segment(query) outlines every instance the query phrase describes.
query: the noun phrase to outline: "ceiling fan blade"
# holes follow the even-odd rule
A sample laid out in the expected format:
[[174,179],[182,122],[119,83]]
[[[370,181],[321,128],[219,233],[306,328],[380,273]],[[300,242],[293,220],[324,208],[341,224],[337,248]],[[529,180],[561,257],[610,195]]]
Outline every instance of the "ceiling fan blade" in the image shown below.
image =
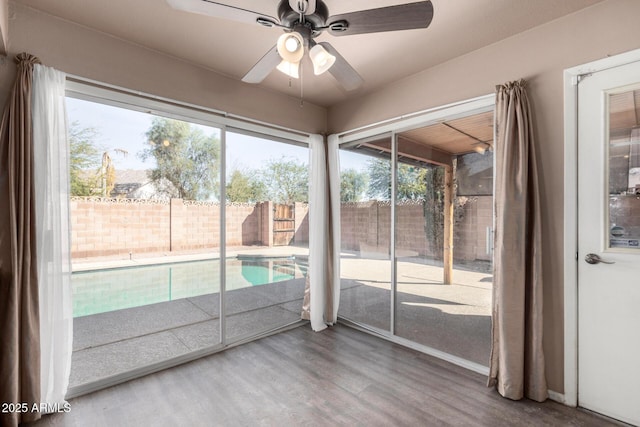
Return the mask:
[[243,82],[256,84],[261,82],[269,75],[271,71],[279,65],[282,60],[277,50],[277,46],[275,46],[265,54],[249,71],[242,79]]
[[[328,22],[329,32],[335,36],[362,34],[378,32],[392,31],[424,28],[428,27],[432,20],[433,16],[433,6],[430,0],[354,12],[329,17]],[[342,24],[346,22],[346,28]]]
[[260,23],[266,26],[266,22],[270,22],[274,25],[279,25],[279,20],[271,16],[209,0],[166,0],[171,7],[178,10],[194,13],[246,23]]
[[333,46],[326,42],[320,42],[319,44],[324,48],[332,55],[336,57],[336,61],[331,68],[329,68],[328,72],[333,75],[343,88],[348,91],[351,91],[356,89],[362,85],[364,81],[360,75],[355,70],[338,52]]

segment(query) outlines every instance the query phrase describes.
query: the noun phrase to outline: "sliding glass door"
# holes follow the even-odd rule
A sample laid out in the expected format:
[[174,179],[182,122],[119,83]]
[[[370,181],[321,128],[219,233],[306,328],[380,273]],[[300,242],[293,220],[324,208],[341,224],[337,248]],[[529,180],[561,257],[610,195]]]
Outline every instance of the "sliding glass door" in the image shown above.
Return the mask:
[[305,136],[246,124],[251,130],[236,127],[229,131],[224,118],[202,111],[74,83],[66,101],[69,120],[71,249],[74,332],[70,390],[91,390],[221,349],[226,345],[247,340],[300,321],[308,261],[308,223],[309,151]]
[[472,114],[441,119],[428,124],[380,136],[370,137],[344,143],[340,150],[341,174],[341,221],[342,233],[340,317],[436,354],[447,354],[451,360],[463,360],[481,368],[488,365],[490,348],[492,279],[491,272],[492,248],[493,198],[492,109]]

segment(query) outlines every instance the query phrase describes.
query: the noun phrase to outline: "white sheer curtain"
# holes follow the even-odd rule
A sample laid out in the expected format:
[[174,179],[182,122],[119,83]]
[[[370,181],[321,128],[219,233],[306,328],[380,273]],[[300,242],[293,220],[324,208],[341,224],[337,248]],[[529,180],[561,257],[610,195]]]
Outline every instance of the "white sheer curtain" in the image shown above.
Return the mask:
[[340,181],[339,148],[339,138],[335,135],[330,135],[328,138],[326,159],[328,168],[329,198],[329,230],[331,237],[332,248],[330,248],[328,255],[329,259],[332,263],[331,275],[328,278],[333,300],[332,307],[333,311],[331,319],[334,324],[337,320],[340,297],[340,256],[341,244],[340,201]]
[[327,280],[327,260],[325,256],[327,245],[326,237],[328,228],[328,224],[326,212],[327,198],[326,171],[326,160],[324,140],[321,135],[311,135],[310,140],[310,161],[311,169],[309,199],[310,206],[309,213],[309,267],[310,297],[310,316],[311,326],[314,331],[321,331],[327,327],[324,315],[327,302],[325,287]]
[[49,67],[36,65],[34,69],[33,90],[33,117],[34,175],[36,198],[36,224],[39,288],[41,360],[41,402],[54,405],[64,403],[69,381],[72,347],[72,317],[69,221],[69,158],[65,104],[65,74]]
[[340,285],[339,258],[340,251],[339,188],[337,138],[329,140],[326,147],[322,135],[312,135],[310,139],[310,155],[311,161],[309,228],[309,279],[310,285],[309,300],[309,317],[313,331],[320,331],[337,321]]

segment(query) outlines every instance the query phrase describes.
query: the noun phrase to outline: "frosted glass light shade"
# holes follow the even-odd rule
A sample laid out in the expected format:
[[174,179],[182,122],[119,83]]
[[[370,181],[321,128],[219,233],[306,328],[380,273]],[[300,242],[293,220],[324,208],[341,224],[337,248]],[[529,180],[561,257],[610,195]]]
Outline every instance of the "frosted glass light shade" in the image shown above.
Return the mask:
[[284,60],[277,66],[278,70],[291,77],[294,78],[298,79],[299,77],[299,62],[291,62]]
[[304,41],[301,35],[296,32],[284,33],[278,38],[277,47],[278,53],[283,60],[293,63],[299,62],[302,58],[304,54]]
[[309,55],[314,67],[314,74],[319,75],[329,70],[336,60],[336,57],[325,50],[321,45],[317,44],[311,48],[309,52]]

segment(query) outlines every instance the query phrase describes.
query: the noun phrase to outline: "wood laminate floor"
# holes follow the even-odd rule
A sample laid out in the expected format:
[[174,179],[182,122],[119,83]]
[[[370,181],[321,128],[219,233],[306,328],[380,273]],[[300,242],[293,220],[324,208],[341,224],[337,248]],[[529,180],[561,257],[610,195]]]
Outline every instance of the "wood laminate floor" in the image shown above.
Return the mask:
[[71,413],[49,415],[29,426],[339,426],[542,426],[599,426],[616,425],[610,421],[587,412],[548,401],[542,404],[530,401],[514,402],[503,398],[485,386],[486,377],[345,326],[336,326],[319,333],[312,332],[307,324],[300,327],[259,340],[177,367],[71,400]]

